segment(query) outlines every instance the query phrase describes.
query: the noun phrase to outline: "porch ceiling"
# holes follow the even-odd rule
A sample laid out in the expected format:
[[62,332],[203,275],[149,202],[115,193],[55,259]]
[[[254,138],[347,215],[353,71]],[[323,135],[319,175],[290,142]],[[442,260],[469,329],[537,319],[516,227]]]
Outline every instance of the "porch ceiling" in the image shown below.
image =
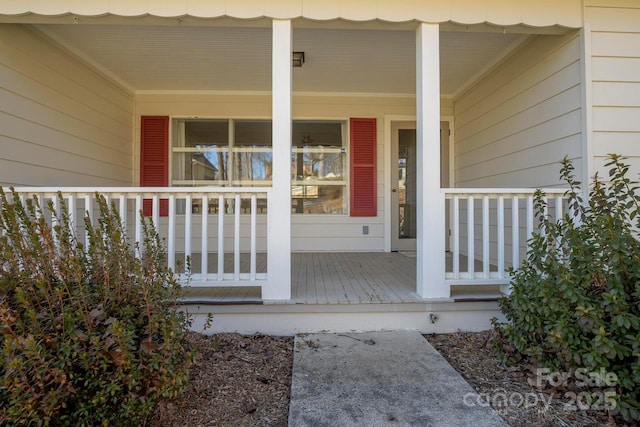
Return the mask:
[[[271,29],[263,27],[202,26],[59,25],[43,24],[36,27],[67,48],[83,57],[133,91],[180,91],[200,90],[233,91],[269,91],[271,86]],[[337,92],[411,94],[415,93],[415,32],[410,30],[351,29],[337,28],[294,28],[293,49],[305,52],[305,63],[302,68],[293,69],[293,89],[297,92]],[[441,91],[443,95],[453,95],[485,67],[494,62],[528,36],[522,34],[442,31],[440,35]]]

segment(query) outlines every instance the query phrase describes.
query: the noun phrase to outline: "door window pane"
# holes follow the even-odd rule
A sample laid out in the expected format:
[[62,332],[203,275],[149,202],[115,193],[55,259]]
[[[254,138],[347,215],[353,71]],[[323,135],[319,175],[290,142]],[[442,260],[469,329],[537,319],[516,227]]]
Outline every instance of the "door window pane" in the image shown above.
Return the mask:
[[416,238],[417,233],[416,212],[416,133],[415,129],[400,129],[398,135],[398,204],[399,232],[398,234],[400,239],[411,239]]

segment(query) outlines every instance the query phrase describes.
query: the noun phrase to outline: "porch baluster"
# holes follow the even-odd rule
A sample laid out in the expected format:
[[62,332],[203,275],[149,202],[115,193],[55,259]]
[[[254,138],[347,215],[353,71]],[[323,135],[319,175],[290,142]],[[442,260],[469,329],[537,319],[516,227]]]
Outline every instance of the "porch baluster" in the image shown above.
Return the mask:
[[533,232],[533,196],[531,195],[527,197],[526,213],[527,217],[527,231],[526,238],[527,242],[531,237]]
[[[142,194],[136,194],[136,206],[135,219],[136,217],[135,226],[135,243],[139,245],[142,240],[142,227],[141,223],[143,204]],[[139,251],[137,251],[136,256],[140,255]]]
[[[60,206],[57,194],[55,192],[51,198],[53,210],[51,213],[51,226],[54,231],[58,224],[58,220],[57,218],[60,214]],[[58,246],[59,242],[58,233],[53,232],[54,245]]]
[[40,211],[36,211],[36,218],[39,219],[43,216],[46,209],[45,202],[45,197],[41,193],[37,195],[37,199],[40,209]]
[[483,230],[482,228],[483,250],[483,277],[488,280],[489,277],[490,264],[489,262],[490,258],[489,231],[489,223],[490,219],[489,204],[489,196],[483,196],[482,210],[483,216],[482,222]]
[[497,246],[498,266],[497,266],[499,278],[504,278],[505,262],[505,251],[504,226],[504,196],[498,196],[497,203]]
[[75,221],[76,215],[76,198],[75,194],[69,194],[67,197],[67,204],[69,215],[69,230],[72,236],[75,236],[76,232],[76,219]]
[[520,259],[519,252],[519,199],[516,195],[512,199],[512,259],[512,264],[513,268],[518,268]]
[[453,228],[452,232],[453,246],[453,273],[454,279],[460,279],[460,267],[459,263],[460,251],[460,215],[459,196],[455,195],[453,199]]
[[563,213],[563,208],[562,204],[564,199],[560,196],[556,196],[555,199],[555,218],[556,222],[560,221],[562,219]]
[[240,277],[240,220],[241,202],[240,195],[236,193],[234,201],[234,280],[238,281]]
[[[89,194],[84,195],[85,210],[85,214],[91,224],[93,225],[93,197]],[[90,243],[90,239],[88,230],[85,223],[84,229],[85,231],[85,244],[88,249]]]
[[222,281],[224,278],[224,223],[225,201],[224,197],[221,193],[218,197],[218,274],[218,280]]
[[250,280],[253,281],[256,279],[256,238],[257,202],[257,198],[254,193],[251,197],[251,207],[250,244]]
[[185,227],[184,250],[184,256],[185,273],[190,273],[191,264],[191,250],[192,228],[192,198],[191,194],[187,194],[185,198]]
[[19,194],[19,199],[22,205],[25,206],[26,206],[26,203],[27,197],[24,193],[20,193],[22,194]]
[[208,199],[207,195],[203,195],[201,199],[202,203],[201,208],[201,252],[201,281],[206,281],[208,273],[208,209],[209,211],[208,203]]
[[[548,218],[547,217],[549,213],[549,207],[548,202],[549,204],[548,196],[547,198],[546,196],[542,198],[544,204],[543,213],[544,218]],[[542,237],[543,236],[546,234],[544,229],[540,229],[540,233]]]
[[160,206],[158,194],[152,196],[152,217],[153,223],[157,231],[159,228],[159,221],[160,215],[159,211],[160,209],[159,204]]
[[174,271],[175,271],[175,205],[175,197],[173,194],[169,196],[168,203],[168,229],[167,248],[168,252],[167,257],[168,267]]
[[468,278],[473,279],[475,275],[475,268],[474,261],[475,263],[474,244],[475,235],[474,226],[474,196],[467,196],[467,241],[468,247],[467,252],[467,264]]
[[122,227],[126,234],[127,220],[127,195],[122,193],[119,197],[119,214],[121,218],[121,221]]

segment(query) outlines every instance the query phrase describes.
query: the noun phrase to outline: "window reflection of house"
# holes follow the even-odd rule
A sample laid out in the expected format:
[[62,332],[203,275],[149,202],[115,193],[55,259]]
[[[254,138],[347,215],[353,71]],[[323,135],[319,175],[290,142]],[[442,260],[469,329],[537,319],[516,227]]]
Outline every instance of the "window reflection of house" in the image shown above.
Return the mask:
[[192,157],[191,165],[192,171],[192,178],[195,180],[213,180],[217,179],[217,174],[218,170],[207,158],[204,153],[194,153]]

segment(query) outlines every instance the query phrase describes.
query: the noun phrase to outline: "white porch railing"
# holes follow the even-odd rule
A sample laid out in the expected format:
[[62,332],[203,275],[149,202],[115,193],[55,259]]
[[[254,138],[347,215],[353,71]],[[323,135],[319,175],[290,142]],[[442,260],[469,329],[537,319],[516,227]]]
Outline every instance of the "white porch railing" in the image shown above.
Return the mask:
[[[14,190],[23,198],[37,196],[43,208],[50,199],[57,203],[57,193],[61,193],[68,206],[77,239],[87,239],[83,219],[86,213],[92,221],[96,215],[95,192],[102,194],[119,212],[130,243],[140,242],[142,238],[140,215],[145,200],[150,200],[153,212],[152,219],[160,236],[166,241],[168,264],[174,271],[184,274],[184,266],[189,259],[191,266],[191,286],[211,287],[230,286],[260,286],[264,292],[283,280],[284,275],[290,275],[289,271],[278,272],[268,271],[268,258],[274,260],[283,259],[289,253],[278,253],[277,236],[268,238],[267,231],[274,218],[270,213],[271,188],[230,188],[208,187],[186,188],[59,188],[21,187]],[[512,266],[517,268],[526,254],[527,242],[538,223],[534,215],[533,196],[535,189],[455,189],[442,189],[442,198],[448,211],[451,249],[444,279],[448,287],[459,285],[508,285],[510,280],[508,269]],[[566,209],[565,189],[544,189],[548,204],[548,212],[559,221]],[[160,216],[161,200],[168,208],[168,216]]]
[[[191,267],[190,286],[218,287],[225,286],[269,286],[269,281],[279,279],[269,276],[267,269],[268,243],[267,234],[270,188],[224,188],[214,187],[178,188],[58,188],[22,187],[14,189],[22,199],[37,196],[40,204],[45,209],[50,199],[54,204],[54,209],[58,209],[57,194],[61,193],[67,205],[77,240],[88,240],[83,218],[87,215],[93,221],[96,216],[95,192],[105,196],[110,205],[114,205],[120,216],[130,243],[140,242],[142,238],[141,213],[145,200],[150,200],[152,207],[152,219],[158,233],[166,243],[168,265],[184,278],[187,259]],[[168,205],[167,216],[161,216],[161,204]],[[46,208],[44,213],[52,219],[52,213]],[[284,254],[270,254],[275,256]]]
[[[538,221],[534,216],[534,189],[442,189],[450,218],[451,258],[445,273],[445,282],[450,285],[508,285],[510,278],[508,271],[509,267],[517,268],[526,254],[527,242],[538,225]],[[556,220],[561,219],[566,209],[566,189],[542,189],[546,196],[548,214],[554,216]]]

